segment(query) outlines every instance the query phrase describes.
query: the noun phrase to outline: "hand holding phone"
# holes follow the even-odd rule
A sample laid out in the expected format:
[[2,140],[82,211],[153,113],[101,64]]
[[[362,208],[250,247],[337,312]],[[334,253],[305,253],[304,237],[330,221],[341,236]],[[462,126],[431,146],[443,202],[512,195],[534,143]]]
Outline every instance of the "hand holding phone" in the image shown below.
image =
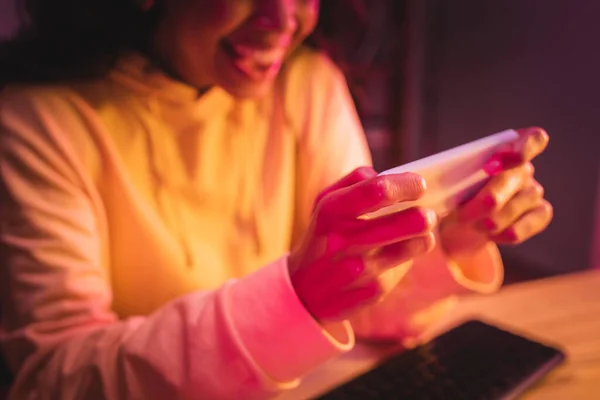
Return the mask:
[[507,130],[486,137],[386,171],[378,175],[385,175],[412,172],[420,175],[425,179],[427,186],[427,192],[415,202],[406,202],[386,207],[369,214],[368,217],[377,217],[396,212],[412,207],[417,206],[433,209],[442,218],[464,201],[481,189],[491,177],[483,168],[487,161],[503,146],[520,138],[516,130]]

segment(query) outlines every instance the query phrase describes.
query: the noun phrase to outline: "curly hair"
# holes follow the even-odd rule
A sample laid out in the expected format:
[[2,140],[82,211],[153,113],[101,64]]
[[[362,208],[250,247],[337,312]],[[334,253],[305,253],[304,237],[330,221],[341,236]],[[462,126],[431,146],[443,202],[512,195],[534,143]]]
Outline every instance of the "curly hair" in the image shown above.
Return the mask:
[[134,0],[22,0],[19,9],[21,28],[14,37],[0,44],[0,83],[16,83],[49,82],[76,79],[84,79],[104,75],[123,51],[140,46],[152,33],[158,17],[159,9],[144,13]]
[[[119,56],[125,51],[145,47],[155,29],[161,14],[160,3],[149,12],[142,11],[138,0],[15,0],[21,3],[20,18],[22,27],[13,39],[0,44],[0,85],[8,83],[48,83],[65,80],[88,79],[103,76],[112,67]],[[320,18],[314,35],[308,40],[308,44],[326,51],[331,50],[327,39],[332,29],[340,24],[333,21],[335,15],[343,15],[356,21],[360,20],[360,0],[346,0],[340,1],[326,0],[321,2]]]

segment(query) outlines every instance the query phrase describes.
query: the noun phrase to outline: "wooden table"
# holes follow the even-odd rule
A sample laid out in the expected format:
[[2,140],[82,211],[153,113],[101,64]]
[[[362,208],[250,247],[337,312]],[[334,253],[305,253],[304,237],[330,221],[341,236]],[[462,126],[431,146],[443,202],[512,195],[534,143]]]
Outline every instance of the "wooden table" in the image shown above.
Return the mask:
[[[476,317],[545,342],[557,345],[567,352],[567,361],[532,389],[524,396],[525,400],[588,400],[600,399],[600,271],[592,271],[508,286],[496,294],[489,296],[469,296],[462,299],[457,311],[433,328],[426,336],[433,337],[464,320]],[[389,350],[358,345],[353,351],[323,366],[307,377],[299,388],[284,395],[280,399],[308,399],[357,375],[375,365]]]

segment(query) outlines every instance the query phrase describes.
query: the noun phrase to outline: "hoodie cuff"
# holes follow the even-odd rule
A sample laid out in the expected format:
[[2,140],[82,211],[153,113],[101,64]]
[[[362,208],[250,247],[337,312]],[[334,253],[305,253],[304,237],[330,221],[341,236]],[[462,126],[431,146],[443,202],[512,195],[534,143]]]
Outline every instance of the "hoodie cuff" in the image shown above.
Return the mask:
[[491,243],[476,254],[472,255],[468,260],[448,260],[448,267],[453,278],[466,292],[474,292],[484,294],[492,293],[498,290],[502,285],[504,278],[504,269],[502,259],[499,250],[495,244]]
[[330,359],[353,348],[356,339],[348,321],[328,325],[326,329],[317,322],[307,310],[298,297],[291,283],[287,266],[288,257],[285,256],[231,285],[225,298],[225,313],[232,335],[243,349],[251,364],[255,365],[260,374],[280,387],[284,382],[286,386],[295,386],[299,378]]

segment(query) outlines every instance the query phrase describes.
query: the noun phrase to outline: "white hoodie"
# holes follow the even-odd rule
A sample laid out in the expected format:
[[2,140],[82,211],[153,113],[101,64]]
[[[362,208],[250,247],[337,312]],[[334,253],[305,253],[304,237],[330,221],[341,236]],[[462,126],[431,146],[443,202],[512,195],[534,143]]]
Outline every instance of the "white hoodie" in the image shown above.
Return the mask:
[[297,298],[287,275],[287,253],[306,228],[315,197],[322,189],[355,168],[370,163],[368,147],[342,75],[325,56],[303,49],[288,65],[269,95],[259,100],[236,101],[216,87],[198,99],[195,90],[153,71],[141,57],[126,57],[107,79],[78,85],[46,87],[8,88],[0,97],[1,304],[0,341],[7,360],[16,377],[12,393],[13,399],[240,399],[265,398],[295,386],[308,371],[354,346],[354,335],[411,337],[445,311],[456,293],[472,289],[486,292],[497,289],[503,276],[496,247],[486,249],[468,267],[449,264],[440,251],[389,272],[388,285],[397,285],[388,298],[353,319],[324,330],[308,313]]

